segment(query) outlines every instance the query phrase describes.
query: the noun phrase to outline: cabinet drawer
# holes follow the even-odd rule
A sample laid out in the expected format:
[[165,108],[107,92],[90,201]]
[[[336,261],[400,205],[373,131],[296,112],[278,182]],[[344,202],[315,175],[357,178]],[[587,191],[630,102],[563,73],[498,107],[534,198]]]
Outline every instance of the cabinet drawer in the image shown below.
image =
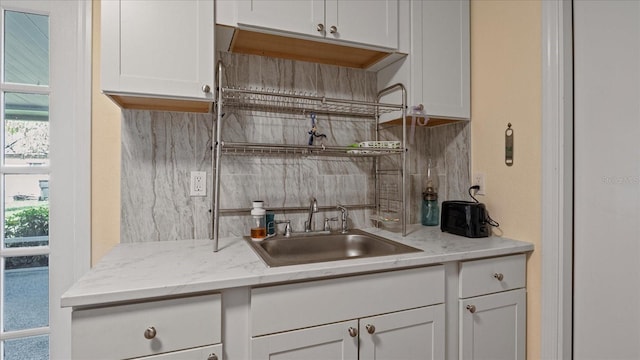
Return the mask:
[[503,291],[524,287],[526,280],[526,258],[524,254],[520,254],[510,256],[462,262],[460,265],[460,273],[459,294],[460,298],[464,298]]
[[251,289],[251,336],[257,336],[335,322],[420,307],[444,302],[444,267],[436,266],[324,280]]
[[138,360],[223,360],[222,349],[222,344],[214,345],[179,351],[154,355],[138,358]]
[[[72,353],[74,359],[120,359],[150,355],[220,343],[221,339],[221,296],[217,294],[207,295],[106,307],[81,310],[77,310],[72,313]],[[151,339],[145,338],[145,331],[151,327],[155,328],[155,336]]]

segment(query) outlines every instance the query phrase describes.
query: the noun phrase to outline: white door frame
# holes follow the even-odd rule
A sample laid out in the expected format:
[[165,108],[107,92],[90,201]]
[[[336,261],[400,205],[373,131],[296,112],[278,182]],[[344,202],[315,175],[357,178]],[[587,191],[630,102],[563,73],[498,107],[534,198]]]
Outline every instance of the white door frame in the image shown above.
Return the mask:
[[52,89],[53,94],[64,94],[72,99],[57,108],[51,107],[51,117],[64,118],[68,120],[51,130],[51,173],[50,183],[52,187],[50,198],[51,213],[50,230],[51,242],[50,267],[55,266],[55,275],[50,277],[50,359],[71,359],[71,309],[60,307],[60,296],[90,268],[91,235],[91,93],[92,63],[91,59],[92,37],[92,1],[82,0],[56,3],[52,8],[52,16],[64,11],[68,13],[63,24],[58,23],[56,30],[65,33],[65,37],[51,37],[51,67],[63,65],[64,70],[60,72],[51,71],[52,85],[57,76],[57,87]]
[[572,0],[546,0],[542,2],[542,200],[543,207],[542,220],[542,274],[541,359],[572,359],[572,285],[573,267],[572,263],[573,233],[573,91]]

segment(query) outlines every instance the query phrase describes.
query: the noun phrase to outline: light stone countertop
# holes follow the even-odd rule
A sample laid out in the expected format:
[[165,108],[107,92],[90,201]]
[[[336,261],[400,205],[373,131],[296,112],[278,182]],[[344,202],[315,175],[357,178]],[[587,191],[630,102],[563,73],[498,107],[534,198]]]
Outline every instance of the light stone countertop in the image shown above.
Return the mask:
[[213,240],[189,240],[120,244],[110,252],[93,268],[76,282],[61,298],[61,307],[82,307],[219,290],[230,288],[321,278],[434,264],[470,259],[504,255],[533,251],[533,244],[494,236],[487,238],[472,239],[440,232],[439,227],[426,227],[418,224],[407,226],[407,236],[403,238],[400,234],[370,227],[363,230],[424,250],[420,252],[399,255],[365,258],[269,268],[242,238],[237,237],[220,239],[220,251],[213,253]]

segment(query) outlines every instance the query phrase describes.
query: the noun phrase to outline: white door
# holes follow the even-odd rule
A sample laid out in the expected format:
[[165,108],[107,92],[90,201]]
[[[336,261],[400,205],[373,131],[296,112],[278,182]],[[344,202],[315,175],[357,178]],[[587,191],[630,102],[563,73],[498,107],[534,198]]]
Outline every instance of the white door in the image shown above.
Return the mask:
[[356,320],[343,322],[304,329],[251,338],[251,359],[258,360],[344,360],[358,360],[358,338],[357,334],[358,324]]
[[437,305],[361,319],[360,324],[360,360],[421,360],[444,359],[445,347],[445,304]]
[[460,300],[460,359],[488,360],[524,360],[526,356],[526,289],[515,290]]
[[574,115],[575,143],[574,242],[574,301],[573,320],[574,358],[579,359],[640,359],[640,231],[638,227],[640,220],[640,140],[640,1],[595,0],[591,1],[574,1]]
[[60,1],[21,1],[1,0],[0,5],[1,56],[0,83],[0,210],[1,236],[0,255],[0,359],[57,359],[70,357],[70,310],[60,308],[60,296],[89,265],[89,194],[90,80],[89,37],[90,2]]

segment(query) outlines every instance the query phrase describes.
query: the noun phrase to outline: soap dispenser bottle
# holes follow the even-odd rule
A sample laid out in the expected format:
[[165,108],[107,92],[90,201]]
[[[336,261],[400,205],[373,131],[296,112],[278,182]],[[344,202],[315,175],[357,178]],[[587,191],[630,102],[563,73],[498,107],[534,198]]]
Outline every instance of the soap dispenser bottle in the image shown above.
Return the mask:
[[434,226],[438,225],[440,212],[438,202],[438,197],[437,193],[438,189],[438,178],[436,172],[435,164],[430,157],[428,161],[426,184],[425,185],[425,190],[422,195],[423,196],[421,216],[421,223],[425,226]]

